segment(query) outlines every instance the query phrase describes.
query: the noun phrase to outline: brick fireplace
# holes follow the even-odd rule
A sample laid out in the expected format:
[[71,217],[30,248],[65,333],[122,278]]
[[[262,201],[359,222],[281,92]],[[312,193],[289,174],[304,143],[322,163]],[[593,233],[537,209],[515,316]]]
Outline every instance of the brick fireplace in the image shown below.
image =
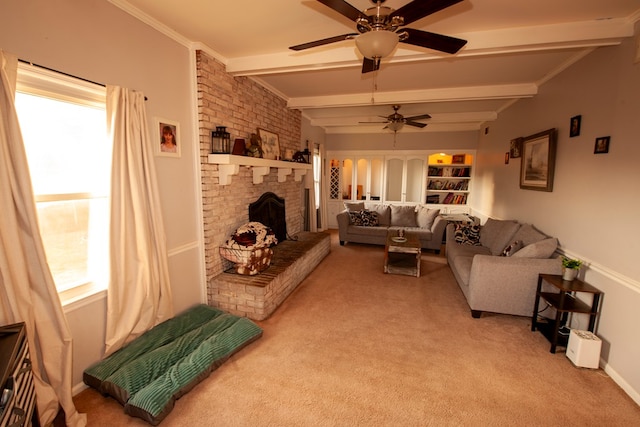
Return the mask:
[[272,168],[261,183],[254,184],[252,170],[241,165],[238,174],[233,176],[230,185],[221,185],[219,179],[219,165],[208,163],[208,155],[211,149],[211,131],[217,126],[226,126],[232,138],[249,138],[259,127],[278,134],[281,153],[288,149],[296,151],[301,149],[301,111],[288,109],[285,100],[246,77],[235,77],[225,72],[224,65],[203,51],[196,51],[200,150],[203,203],[204,242],[208,303],[215,306],[220,304],[214,298],[218,291],[213,279],[233,266],[219,254],[219,248],[238,227],[249,221],[248,206],[266,192],[272,192],[286,200],[286,218],[287,230],[290,235],[296,235],[303,230],[303,215],[304,181],[295,181],[294,176],[287,176],[285,182],[279,182],[277,169]]

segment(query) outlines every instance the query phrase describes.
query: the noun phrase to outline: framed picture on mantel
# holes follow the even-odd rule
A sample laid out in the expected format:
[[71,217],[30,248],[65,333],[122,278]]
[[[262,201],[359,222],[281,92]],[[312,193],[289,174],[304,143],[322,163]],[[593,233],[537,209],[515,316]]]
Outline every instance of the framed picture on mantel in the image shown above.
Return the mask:
[[522,156],[520,178],[520,188],[523,189],[552,192],[553,188],[553,183],[555,163],[557,139],[557,130],[554,128],[526,137],[522,141]]
[[273,160],[279,160],[280,156],[279,139],[277,134],[261,128],[258,128],[258,134],[262,140],[263,158]]

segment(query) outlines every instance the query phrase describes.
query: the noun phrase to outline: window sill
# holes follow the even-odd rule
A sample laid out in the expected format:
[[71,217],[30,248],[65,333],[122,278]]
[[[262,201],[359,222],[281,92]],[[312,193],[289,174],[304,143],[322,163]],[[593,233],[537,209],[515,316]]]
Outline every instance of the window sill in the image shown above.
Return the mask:
[[61,304],[65,313],[73,311],[92,303],[106,298],[107,294],[107,290],[105,286],[100,286],[92,283],[83,286],[79,286],[59,293]]

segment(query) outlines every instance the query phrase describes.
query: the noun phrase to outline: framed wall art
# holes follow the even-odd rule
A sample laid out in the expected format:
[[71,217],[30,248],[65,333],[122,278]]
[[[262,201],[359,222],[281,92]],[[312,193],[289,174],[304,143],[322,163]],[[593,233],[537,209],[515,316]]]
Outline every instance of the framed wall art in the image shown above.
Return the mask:
[[179,133],[179,122],[161,118],[155,118],[154,122],[155,124],[155,139],[154,143],[155,149],[155,154],[159,156],[176,157],[181,157],[181,147]]
[[520,178],[520,188],[523,189],[552,192],[553,188],[553,183],[555,163],[557,139],[557,130],[553,128],[524,138],[522,139],[522,156]]
[[258,128],[258,134],[262,141],[263,157],[264,159],[279,160],[280,158],[280,154],[279,139],[277,134],[264,129]]
[[577,115],[577,116],[572,117],[570,121],[570,137],[575,137],[580,135],[581,123],[581,115]]
[[610,140],[610,136],[605,136],[607,137],[602,137],[596,138],[594,150],[594,154],[601,154],[608,153],[609,149]]
[[465,162],[466,157],[465,154],[455,154],[457,155],[452,155],[452,164],[464,164]]
[[517,137],[519,138],[512,139],[510,142],[510,149],[509,154],[510,158],[521,158],[522,142],[523,138],[521,137]]

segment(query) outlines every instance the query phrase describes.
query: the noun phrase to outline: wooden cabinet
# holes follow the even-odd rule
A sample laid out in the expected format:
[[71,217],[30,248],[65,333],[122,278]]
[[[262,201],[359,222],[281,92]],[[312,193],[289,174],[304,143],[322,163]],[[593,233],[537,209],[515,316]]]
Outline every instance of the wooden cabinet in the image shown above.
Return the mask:
[[16,427],[35,424],[39,424],[35,412],[35,391],[27,338],[24,323],[19,323],[0,328],[0,368],[2,395],[0,402],[0,427]]
[[451,205],[462,206],[466,206],[471,190],[472,173],[473,155],[468,153],[463,154],[449,155],[442,153],[429,155],[427,182],[427,190],[425,203],[430,204],[438,205],[450,212]]

